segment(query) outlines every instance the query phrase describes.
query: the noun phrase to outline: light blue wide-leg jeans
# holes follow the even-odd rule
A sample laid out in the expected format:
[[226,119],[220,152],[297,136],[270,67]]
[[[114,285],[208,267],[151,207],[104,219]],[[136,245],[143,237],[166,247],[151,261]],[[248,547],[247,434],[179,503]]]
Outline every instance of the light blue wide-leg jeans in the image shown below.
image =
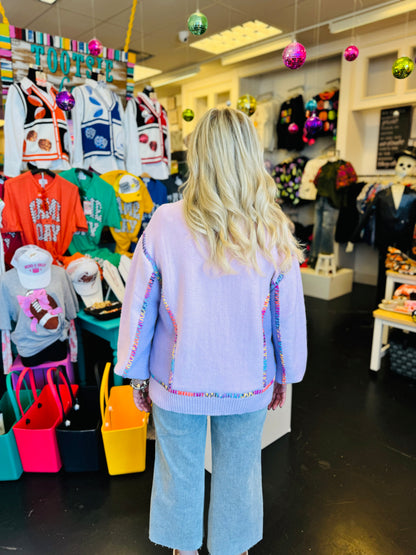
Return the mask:
[[[261,464],[261,437],[267,409],[240,415],[211,416],[212,468],[207,544],[210,555],[239,555],[260,541],[263,533],[263,506]],[[207,417],[170,412],[153,405],[153,412],[156,434],[156,446],[150,517],[150,541],[167,547],[192,551],[201,547],[203,536],[204,489],[205,472],[204,467]]]

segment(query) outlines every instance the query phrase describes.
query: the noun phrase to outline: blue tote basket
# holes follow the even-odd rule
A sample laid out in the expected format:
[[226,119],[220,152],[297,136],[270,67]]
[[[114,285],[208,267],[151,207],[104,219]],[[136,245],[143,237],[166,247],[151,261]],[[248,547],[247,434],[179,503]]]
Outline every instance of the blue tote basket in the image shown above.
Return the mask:
[[[0,481],[9,481],[19,479],[23,472],[22,466],[13,431],[13,426],[21,417],[20,411],[18,406],[12,384],[12,371],[6,377],[7,390],[0,399],[0,411],[3,415],[5,428],[5,434],[0,435]],[[34,384],[31,384],[31,391],[27,389],[19,394],[24,412],[32,404],[37,397],[39,391],[34,388]],[[27,385],[25,381],[26,389]]]

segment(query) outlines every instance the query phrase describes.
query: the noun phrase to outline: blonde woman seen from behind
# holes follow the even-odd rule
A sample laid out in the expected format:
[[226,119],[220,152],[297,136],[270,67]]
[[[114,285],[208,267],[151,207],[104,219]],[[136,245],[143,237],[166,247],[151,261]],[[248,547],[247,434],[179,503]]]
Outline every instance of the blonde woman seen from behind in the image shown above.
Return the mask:
[[303,255],[289,228],[288,220],[275,202],[275,185],[264,168],[262,151],[251,121],[242,112],[228,109],[210,109],[200,120],[190,139],[188,154],[189,176],[182,201],[162,206],[156,211],[137,246],[128,280],[121,318],[116,373],[131,379],[135,403],[139,409],[153,412],[156,434],[155,461],[150,513],[150,541],[173,549],[174,555],[195,555],[203,542],[204,468],[207,416],[211,419],[212,469],[207,536],[207,547],[211,555],[241,555],[263,538],[263,509],[261,467],[261,436],[267,410],[283,406],[287,383],[299,382],[303,378],[306,364],[306,322],[299,264]]

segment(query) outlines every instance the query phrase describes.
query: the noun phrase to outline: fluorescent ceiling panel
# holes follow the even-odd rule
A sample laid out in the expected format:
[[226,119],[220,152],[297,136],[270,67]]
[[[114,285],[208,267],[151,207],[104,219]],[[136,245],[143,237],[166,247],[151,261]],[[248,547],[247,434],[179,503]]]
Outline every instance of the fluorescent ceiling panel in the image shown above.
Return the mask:
[[191,43],[190,46],[216,55],[231,51],[257,42],[263,40],[271,38],[282,33],[282,30],[257,20],[253,20],[234,27],[200,40]]
[[247,49],[234,53],[232,53],[221,58],[221,64],[225,66],[229,65],[250,59],[259,56],[273,52],[284,48],[292,42],[293,38],[289,37],[285,37],[287,38],[282,38],[275,41],[268,42],[268,43]]
[[330,32],[334,34],[346,31],[361,26],[377,22],[416,10],[416,0],[402,0],[395,2],[387,2],[382,7],[374,8],[375,9],[370,8],[358,11],[349,17],[344,17],[336,18],[329,23]]
[[152,77],[161,73],[161,70],[156,69],[140,65],[135,65],[134,68],[134,80],[135,82],[147,79],[148,78]]

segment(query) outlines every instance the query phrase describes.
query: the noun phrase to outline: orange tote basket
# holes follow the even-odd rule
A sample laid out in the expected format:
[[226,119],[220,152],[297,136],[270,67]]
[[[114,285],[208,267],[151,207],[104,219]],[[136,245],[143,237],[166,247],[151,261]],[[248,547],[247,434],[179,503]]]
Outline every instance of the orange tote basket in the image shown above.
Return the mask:
[[145,470],[146,456],[146,441],[148,414],[137,409],[133,400],[133,391],[129,385],[112,387],[108,397],[108,383],[111,364],[107,363],[103,374],[100,391],[100,404],[102,419],[102,425],[101,429],[109,475],[115,475],[141,472]]

